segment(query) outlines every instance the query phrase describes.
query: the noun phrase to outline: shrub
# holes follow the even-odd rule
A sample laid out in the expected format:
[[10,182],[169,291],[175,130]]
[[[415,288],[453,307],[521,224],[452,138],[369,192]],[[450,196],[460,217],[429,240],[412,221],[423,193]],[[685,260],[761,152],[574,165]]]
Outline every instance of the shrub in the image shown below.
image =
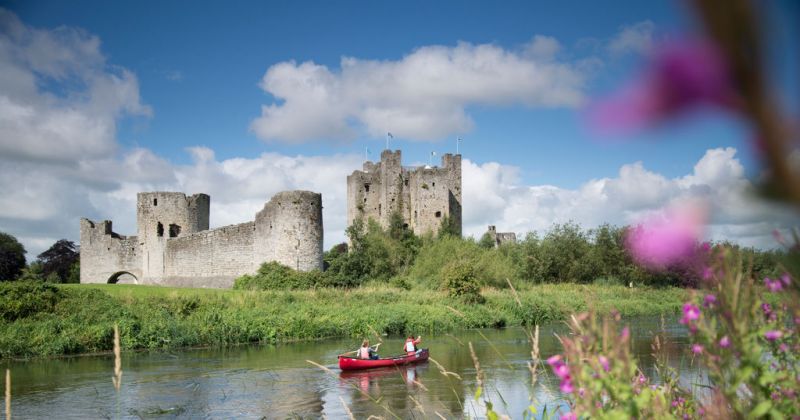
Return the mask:
[[63,295],[57,287],[50,284],[39,282],[20,281],[18,282],[8,282],[0,283],[0,318],[10,321],[31,316],[41,312],[50,313]]
[[316,270],[308,272],[297,271],[289,267],[273,261],[262,264],[258,271],[255,275],[245,275],[236,279],[234,283],[234,289],[245,290],[268,290],[291,289],[309,289],[325,283],[325,280],[321,272]]
[[475,268],[471,263],[464,261],[454,261],[443,268],[441,272],[441,288],[447,291],[450,296],[456,298],[460,299],[468,303],[484,303],[485,299],[480,293],[480,285]]

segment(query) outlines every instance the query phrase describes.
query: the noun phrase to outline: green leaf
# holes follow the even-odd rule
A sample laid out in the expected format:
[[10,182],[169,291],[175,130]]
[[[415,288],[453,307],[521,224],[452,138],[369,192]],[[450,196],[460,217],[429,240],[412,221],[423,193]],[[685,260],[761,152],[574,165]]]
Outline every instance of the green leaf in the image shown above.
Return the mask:
[[759,418],[763,416],[768,412],[769,412],[772,407],[772,402],[768,400],[760,402],[749,414],[747,418]]

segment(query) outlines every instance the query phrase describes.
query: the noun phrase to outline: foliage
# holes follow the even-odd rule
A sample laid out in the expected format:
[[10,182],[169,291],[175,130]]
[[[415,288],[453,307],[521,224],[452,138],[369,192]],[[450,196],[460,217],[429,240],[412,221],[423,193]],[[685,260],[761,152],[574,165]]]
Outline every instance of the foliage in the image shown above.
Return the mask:
[[484,303],[485,299],[480,293],[480,287],[476,270],[472,263],[468,261],[453,261],[442,269],[440,276],[441,288],[446,291],[452,297],[461,299],[467,303]]
[[[71,268],[79,259],[79,255],[76,245],[70,241],[63,239],[58,241],[47,250],[37,256],[37,260],[42,266],[43,275],[51,282],[68,282]],[[55,276],[50,275],[55,272]]]
[[0,319],[8,321],[13,321],[33,315],[40,312],[48,312],[52,310],[61,297],[60,290],[52,285],[40,282],[20,281],[0,285]]
[[461,227],[459,223],[455,218],[445,215],[442,219],[440,224],[440,228],[438,232],[438,237],[461,237]]
[[289,290],[300,289],[307,289],[315,287],[324,283],[324,278],[321,272],[316,270],[307,272],[297,271],[289,267],[273,261],[269,262],[263,263],[255,275],[244,275],[236,279],[234,283],[234,289],[243,290],[278,290],[285,289]]
[[[600,287],[581,285],[542,285],[519,291],[521,307],[507,291],[483,288],[486,304],[474,305],[437,290],[403,290],[385,285],[347,290],[320,288],[312,290],[277,290],[261,291],[175,288],[138,285],[55,285],[38,282],[26,301],[47,302],[53,290],[57,291],[55,304],[39,304],[12,321],[0,318],[0,358],[42,356],[107,351],[113,347],[113,324],[119,324],[123,349],[166,349],[254,342],[270,343],[331,337],[362,337],[371,335],[370,328],[380,333],[403,335],[407,333],[431,334],[470,328],[524,325],[566,318],[576,308],[594,307],[602,313],[616,306],[625,316],[678,312],[687,295],[684,290],[671,288],[659,289],[642,288],[635,290],[616,286]],[[13,287],[14,283],[5,283],[0,288]],[[446,307],[454,308],[461,316]],[[0,309],[7,308],[4,301]]]
[[38,262],[33,262],[22,270],[22,273],[19,278],[20,281],[26,281],[30,282],[41,281],[45,281],[45,278],[43,272],[42,264]]
[[554,356],[549,361],[555,373],[561,380],[561,391],[571,396],[573,413],[591,418],[683,418],[708,415],[713,418],[777,418],[794,417],[800,414],[795,398],[800,392],[800,364],[797,359],[798,339],[798,286],[792,274],[784,273],[777,279],[765,278],[763,287],[756,281],[744,259],[749,252],[721,246],[713,250],[712,264],[704,270],[703,291],[684,304],[681,322],[688,328],[691,338],[691,352],[707,370],[709,379],[707,398],[682,387],[675,372],[667,365],[665,356],[659,358],[659,352],[665,345],[663,336],[656,336],[653,346],[657,358],[660,383],[644,375],[630,355],[630,344],[627,328],[620,328],[619,315],[602,321],[594,311],[573,317],[572,335],[562,337],[563,355]]
[[21,275],[26,263],[25,257],[26,251],[21,243],[12,235],[0,232],[0,281],[8,281],[15,280]]

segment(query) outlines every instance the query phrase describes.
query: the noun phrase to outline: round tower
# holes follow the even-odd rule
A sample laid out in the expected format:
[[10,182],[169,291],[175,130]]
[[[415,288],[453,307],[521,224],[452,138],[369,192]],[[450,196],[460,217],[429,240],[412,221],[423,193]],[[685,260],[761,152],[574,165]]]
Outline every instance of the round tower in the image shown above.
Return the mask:
[[321,194],[308,191],[285,191],[274,195],[261,211],[256,214],[255,223],[254,254],[254,265],[256,270],[263,262],[275,261],[300,271],[321,270],[323,266],[323,230]]

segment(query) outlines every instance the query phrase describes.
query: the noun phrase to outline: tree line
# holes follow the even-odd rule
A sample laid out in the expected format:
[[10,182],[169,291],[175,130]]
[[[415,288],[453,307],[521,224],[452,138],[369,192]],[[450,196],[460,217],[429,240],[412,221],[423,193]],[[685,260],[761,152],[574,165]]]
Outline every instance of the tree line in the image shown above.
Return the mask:
[[12,235],[0,231],[0,281],[15,281],[20,280],[43,281],[54,283],[80,283],[79,249],[73,242],[63,239],[56,241],[50,248],[38,255],[36,259],[27,265],[25,256],[27,252],[22,244]]
[[[696,257],[654,270],[647,270],[636,264],[624,245],[629,227],[619,227],[607,224],[588,230],[573,222],[555,224],[543,235],[533,231],[515,243],[508,243],[497,247],[487,232],[482,238],[462,238],[449,220],[443,220],[439,235],[417,235],[403,226],[402,218],[397,214],[392,216],[389,226],[385,230],[374,220],[357,220],[346,231],[350,243],[337,244],[324,254],[325,272],[299,273],[275,263],[265,264],[257,274],[240,278],[236,287],[250,289],[303,288],[331,286],[336,287],[355,287],[372,283],[387,283],[406,289],[418,287],[448,290],[455,295],[467,295],[468,299],[480,300],[473,293],[476,289],[486,286],[501,288],[508,287],[509,281],[516,285],[548,283],[594,283],[633,286],[656,286],[697,287],[707,264],[703,256],[710,255],[715,247],[735,248],[755,277],[778,276],[786,252],[779,250],[763,250],[743,247],[727,242],[697,245]],[[293,277],[291,282],[282,281],[288,276]]]

